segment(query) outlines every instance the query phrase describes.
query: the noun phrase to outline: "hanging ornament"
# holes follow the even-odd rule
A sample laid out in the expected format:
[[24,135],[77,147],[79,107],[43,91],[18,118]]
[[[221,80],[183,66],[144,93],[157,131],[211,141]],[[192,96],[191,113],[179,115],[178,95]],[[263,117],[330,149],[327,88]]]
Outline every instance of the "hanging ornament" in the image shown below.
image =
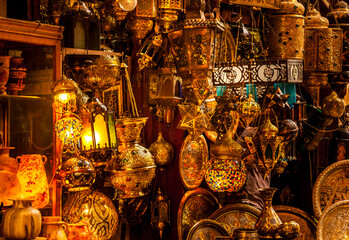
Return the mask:
[[178,128],[181,129],[186,130],[194,135],[194,138],[197,138],[203,131],[211,129],[211,123],[210,121],[214,113],[214,110],[207,108],[202,105],[200,106],[191,103],[189,104],[180,104],[178,105],[180,113],[182,118],[179,124]]
[[258,139],[260,143],[260,149],[261,155],[259,158],[258,166],[261,171],[264,172],[264,178],[271,173],[272,170],[280,157],[283,141],[283,137],[278,135],[278,128],[272,124],[269,117],[266,122],[258,127],[258,132],[259,134]]
[[291,108],[287,101],[290,95],[284,94],[279,87],[278,87],[273,94],[268,93],[267,95],[266,93],[266,98],[269,100],[268,107],[269,108],[273,107],[275,105],[281,107],[282,109],[286,108],[291,109]]
[[241,189],[245,183],[246,179],[246,170],[245,165],[241,158],[243,151],[243,147],[231,138],[233,134],[229,133],[224,135],[221,139],[217,140],[211,147],[211,157],[207,164],[205,178],[206,182],[211,189],[216,192],[235,192]]
[[159,132],[157,140],[154,143],[153,142],[149,148],[150,153],[154,156],[155,160],[155,164],[162,166],[168,165],[172,162],[174,154],[174,150],[172,145],[165,141],[163,137],[161,132]]
[[248,98],[239,104],[238,108],[238,112],[246,124],[248,127],[252,121],[260,114],[261,110],[260,105],[254,100],[253,95],[250,94]]

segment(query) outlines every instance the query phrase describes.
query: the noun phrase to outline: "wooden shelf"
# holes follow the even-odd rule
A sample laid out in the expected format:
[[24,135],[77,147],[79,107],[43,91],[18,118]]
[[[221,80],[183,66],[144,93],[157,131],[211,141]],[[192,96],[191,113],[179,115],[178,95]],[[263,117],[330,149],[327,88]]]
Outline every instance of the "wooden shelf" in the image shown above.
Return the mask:
[[87,56],[94,56],[107,55],[122,56],[122,54],[117,52],[110,52],[98,50],[76,49],[78,48],[63,48],[63,58],[68,55],[72,55]]

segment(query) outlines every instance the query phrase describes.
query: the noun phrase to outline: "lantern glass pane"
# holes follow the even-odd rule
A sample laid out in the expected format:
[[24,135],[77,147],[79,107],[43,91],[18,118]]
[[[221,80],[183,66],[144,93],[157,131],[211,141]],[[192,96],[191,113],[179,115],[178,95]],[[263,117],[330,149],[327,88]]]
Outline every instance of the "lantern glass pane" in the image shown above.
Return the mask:
[[94,123],[94,130],[96,147],[99,148],[99,147],[102,148],[108,147],[109,144],[108,139],[108,134],[107,125],[105,121],[104,116],[100,114],[99,114],[95,116]]

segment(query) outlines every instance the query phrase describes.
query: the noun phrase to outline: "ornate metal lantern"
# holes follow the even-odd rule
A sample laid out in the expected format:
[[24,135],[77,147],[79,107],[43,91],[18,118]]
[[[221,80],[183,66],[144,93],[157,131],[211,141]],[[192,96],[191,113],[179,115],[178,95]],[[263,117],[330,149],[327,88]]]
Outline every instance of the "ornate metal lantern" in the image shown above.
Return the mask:
[[157,116],[161,119],[167,124],[173,123],[174,119],[174,111],[176,106],[183,100],[181,97],[181,90],[182,80],[177,74],[172,54],[168,54],[164,59],[160,67],[154,70],[153,69],[149,71],[149,104],[157,105]]
[[81,149],[83,153],[93,158],[95,166],[101,165],[105,165],[107,159],[110,159],[112,153],[117,147],[117,143],[115,127],[114,112],[108,109],[96,98],[90,98],[86,104],[83,107],[80,114],[82,121],[83,126],[83,130],[81,134]]
[[66,12],[61,15],[59,22],[60,25],[64,26],[64,45],[65,47],[86,49],[99,50],[100,46],[100,41],[99,36],[100,32],[100,25],[99,18],[95,11],[89,9],[84,2],[80,1],[76,1]]
[[170,226],[170,202],[165,194],[164,195],[159,187],[158,190],[154,200],[152,201],[151,202],[151,225],[158,230],[161,239],[162,239],[164,230],[166,227]]
[[258,127],[258,132],[259,134],[258,139],[260,143],[260,153],[258,165],[259,169],[264,173],[264,177],[270,174],[275,165],[279,159],[282,151],[283,137],[278,135],[278,128],[272,124],[269,117],[266,122]]
[[349,24],[348,26],[349,18],[349,8],[348,4],[344,1],[340,1],[336,3],[332,11],[327,16],[331,27],[340,27],[343,31],[343,41],[342,64],[342,73],[339,74],[329,75],[329,82],[334,90],[338,93],[344,90],[349,80]]
[[155,18],[157,13],[156,12],[156,1],[154,0],[149,0],[147,1],[139,1],[137,5],[133,15],[128,23],[129,27],[134,34],[137,39],[141,40],[152,30],[153,26],[153,21]]
[[56,112],[61,113],[68,112],[72,112],[76,111],[76,89],[73,80],[68,78],[67,78],[64,74],[61,79],[57,81],[53,89],[53,96],[55,104],[54,108]]
[[321,16],[319,12],[314,7],[308,11],[306,18],[305,39],[305,47],[306,55],[304,61],[304,69],[307,73],[308,77],[306,79],[305,84],[308,91],[311,95],[317,96],[320,87],[324,86],[327,82],[327,75],[331,72],[341,72],[342,66],[341,62],[342,52],[342,30],[338,28],[328,28],[329,22],[327,18]]
[[206,19],[203,13],[200,9],[201,4],[205,4],[203,0],[200,4],[188,1],[186,8],[187,10],[187,18],[182,31],[177,31],[169,33],[169,38],[172,46],[172,50],[178,71],[183,81],[182,89],[183,95],[187,100],[195,104],[200,105],[209,95],[212,89],[212,74],[214,66],[214,59],[213,55],[215,47],[215,42],[218,29],[223,31],[224,27],[217,19]]
[[282,0],[281,3],[280,10],[276,10],[268,19],[271,28],[270,33],[268,40],[269,55],[271,58],[294,59],[303,59],[304,47],[304,6],[296,0]]
[[169,0],[171,1],[165,0],[161,0],[159,1],[158,12],[158,18],[160,25],[160,30],[163,32],[168,32],[172,29],[174,28],[174,24],[178,19],[179,12],[183,11],[183,1],[181,0]]
[[148,67],[154,67],[160,59],[162,55],[163,49],[162,47],[163,39],[162,35],[158,34],[157,34],[153,36],[153,37],[146,40],[144,42],[137,54],[140,58],[138,60],[139,66],[139,70],[141,70]]

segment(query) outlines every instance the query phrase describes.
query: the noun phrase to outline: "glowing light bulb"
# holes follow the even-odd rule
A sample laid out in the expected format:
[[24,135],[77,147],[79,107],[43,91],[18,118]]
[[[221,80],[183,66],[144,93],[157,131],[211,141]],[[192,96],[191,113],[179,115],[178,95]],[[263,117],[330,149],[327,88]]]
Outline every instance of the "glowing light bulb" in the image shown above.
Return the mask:
[[137,5],[137,0],[119,0],[119,2],[118,2],[121,9],[125,11],[130,11],[134,10]]

